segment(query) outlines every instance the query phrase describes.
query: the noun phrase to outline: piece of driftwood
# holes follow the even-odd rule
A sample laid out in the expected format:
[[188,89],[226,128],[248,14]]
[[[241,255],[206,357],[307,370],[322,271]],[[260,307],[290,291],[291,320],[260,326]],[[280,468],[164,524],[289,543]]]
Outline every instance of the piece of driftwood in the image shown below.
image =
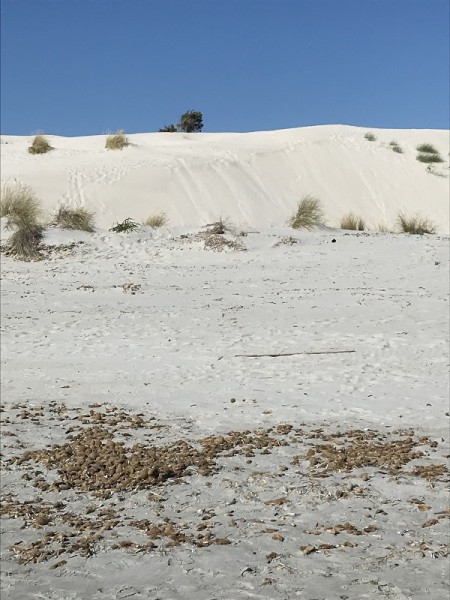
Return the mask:
[[287,353],[260,354],[238,354],[234,357],[279,357],[299,355],[307,355],[330,354],[353,353],[356,351],[353,349],[351,350],[339,350],[311,351]]

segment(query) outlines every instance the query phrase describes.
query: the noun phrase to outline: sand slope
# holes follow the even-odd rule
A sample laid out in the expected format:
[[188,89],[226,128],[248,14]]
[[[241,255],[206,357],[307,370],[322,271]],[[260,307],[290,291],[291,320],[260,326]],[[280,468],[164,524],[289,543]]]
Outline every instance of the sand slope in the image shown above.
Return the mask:
[[[321,199],[325,207],[328,225],[337,226],[341,217],[350,210],[358,212],[372,228],[383,221],[391,225],[400,209],[409,213],[419,212],[435,221],[440,233],[449,233],[449,183],[448,176],[449,134],[443,130],[371,130],[378,138],[372,143],[363,138],[368,129],[350,126],[333,125],[265,132],[213,134],[165,134],[155,133],[130,135],[131,146],[121,151],[109,151],[104,148],[105,136],[70,138],[47,136],[55,150],[45,155],[33,156],[26,153],[32,137],[2,136],[2,182],[25,182],[34,188],[47,210],[53,211],[60,202],[89,207],[96,211],[97,224],[105,228],[126,217],[141,220],[156,211],[165,211],[172,225],[204,224],[224,216],[237,224],[252,226],[283,225],[303,195],[312,194]],[[434,167],[435,174],[426,171],[428,166],[416,160],[416,146],[424,142],[434,144],[445,162]],[[395,139],[404,150],[403,154],[394,153],[388,144]]]

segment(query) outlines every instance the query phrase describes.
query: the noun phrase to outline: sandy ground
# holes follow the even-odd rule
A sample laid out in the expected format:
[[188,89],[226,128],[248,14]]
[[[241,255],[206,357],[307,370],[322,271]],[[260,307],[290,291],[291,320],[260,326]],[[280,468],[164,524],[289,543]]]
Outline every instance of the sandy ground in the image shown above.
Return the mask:
[[46,260],[24,264],[2,254],[2,600],[134,599],[167,600],[309,599],[332,600],[448,598],[448,474],[449,443],[448,366],[448,237],[344,233],[332,230],[303,233],[281,228],[245,229],[214,238],[197,236],[199,229],[141,229],[133,234],[115,234],[102,230],[92,235],[48,230]]

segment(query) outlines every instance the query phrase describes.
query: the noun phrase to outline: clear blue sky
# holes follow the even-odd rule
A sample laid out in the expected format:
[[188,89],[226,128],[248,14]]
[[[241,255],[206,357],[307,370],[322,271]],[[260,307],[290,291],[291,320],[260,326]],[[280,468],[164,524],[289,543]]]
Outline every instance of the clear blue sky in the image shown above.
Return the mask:
[[30,135],[38,130],[57,135],[89,135],[122,128],[128,133],[156,131],[163,125],[176,122],[187,109],[202,110],[206,132],[267,130],[321,124],[349,124],[367,127],[406,128],[449,128],[449,0],[2,0],[1,75],[1,129],[4,134]]

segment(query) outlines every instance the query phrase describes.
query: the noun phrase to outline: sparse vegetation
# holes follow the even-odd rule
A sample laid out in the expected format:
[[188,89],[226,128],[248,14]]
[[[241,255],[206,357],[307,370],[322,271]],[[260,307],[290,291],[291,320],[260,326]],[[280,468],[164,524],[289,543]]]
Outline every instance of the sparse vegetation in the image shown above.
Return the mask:
[[76,208],[70,208],[66,206],[61,206],[56,213],[54,217],[53,224],[58,227],[71,230],[79,230],[89,232],[94,232],[94,213],[82,207]]
[[22,226],[15,231],[8,240],[7,247],[7,253],[10,255],[22,260],[36,260],[41,258],[41,254],[39,250],[39,246],[42,241],[44,233],[44,229],[43,226],[37,223],[31,223]]
[[376,230],[377,232],[382,233],[393,233],[393,232],[392,228],[391,228],[383,222],[381,222],[377,225]]
[[366,227],[364,220],[360,217],[351,212],[350,212],[341,219],[340,224],[341,229],[349,230],[364,231]]
[[423,153],[419,153],[416,158],[419,162],[428,163],[440,163],[445,162],[439,154]]
[[364,136],[365,139],[372,142],[372,141],[376,141],[377,138],[376,137],[372,132],[367,132]]
[[228,219],[220,218],[218,221],[206,224],[201,228],[205,231],[201,231],[196,234],[184,234],[179,237],[185,239],[192,241],[199,241],[203,242],[203,247],[208,250],[219,251],[226,251],[230,250],[239,251],[245,251],[246,247],[242,242],[241,238],[247,235],[245,231],[240,231],[233,226]]
[[389,145],[393,151],[398,153],[402,153],[404,152],[403,150],[397,141],[393,140],[389,143]]
[[130,218],[126,218],[123,222],[119,223],[118,223],[109,230],[110,231],[118,233],[122,233],[125,232],[125,233],[133,231],[139,228],[139,224],[135,222]]
[[165,125],[164,127],[159,129],[159,132],[184,132],[188,133],[197,132],[201,132],[203,125],[203,114],[199,111],[190,110],[181,115],[180,121],[177,125],[173,124]]
[[324,213],[321,202],[320,200],[308,194],[307,196],[303,197],[298,204],[296,212],[289,220],[289,225],[295,229],[308,229],[324,224]]
[[44,229],[40,221],[42,213],[38,200],[32,190],[27,186],[17,186],[16,188],[6,187],[2,189],[0,207],[0,216],[7,219],[6,228],[15,230],[7,242],[7,253],[20,259],[25,260],[37,259],[40,258],[39,245],[43,238]]
[[418,215],[412,216],[408,216],[404,213],[400,212],[397,217],[397,223],[399,228],[401,232],[405,233],[414,234],[432,234],[436,233],[436,226],[430,221],[424,217]]
[[181,116],[180,121],[178,125],[179,130],[188,133],[197,132],[201,132],[203,125],[203,121],[202,123],[203,116],[201,112],[192,110],[189,110]]
[[42,213],[38,200],[30,187],[23,185],[19,185],[15,187],[4,186],[1,191],[0,208],[0,217],[7,219],[6,227],[9,229],[17,228],[32,223],[36,223],[40,220]]
[[223,235],[226,231],[231,231],[231,227],[230,223],[228,219],[223,219],[221,216],[218,221],[211,223],[206,225],[207,231],[208,234],[217,235]]
[[54,148],[49,144],[49,143],[45,136],[41,134],[36,134],[30,147],[29,145],[28,152],[31,154],[44,154],[48,152]]
[[154,228],[159,228],[164,226],[167,225],[168,221],[166,214],[162,212],[160,213],[154,213],[156,214],[150,216],[144,221],[144,225],[147,226]]
[[108,135],[105,144],[105,148],[111,150],[120,150],[128,146],[129,146],[129,141],[125,134],[123,130],[118,130],[114,133]]
[[397,153],[404,153],[404,150],[398,145],[393,145],[392,148],[393,151]]
[[178,131],[177,127],[173,124],[169,124],[171,125],[167,125],[162,128],[159,129],[159,132],[176,132]]
[[440,155],[438,150],[431,144],[427,143],[423,143],[416,147],[418,154],[416,158],[419,162],[428,163],[428,164],[433,163],[440,163],[445,162]]
[[423,153],[435,154],[439,154],[438,150],[431,144],[427,143],[424,143],[417,146],[416,149],[418,152]]

